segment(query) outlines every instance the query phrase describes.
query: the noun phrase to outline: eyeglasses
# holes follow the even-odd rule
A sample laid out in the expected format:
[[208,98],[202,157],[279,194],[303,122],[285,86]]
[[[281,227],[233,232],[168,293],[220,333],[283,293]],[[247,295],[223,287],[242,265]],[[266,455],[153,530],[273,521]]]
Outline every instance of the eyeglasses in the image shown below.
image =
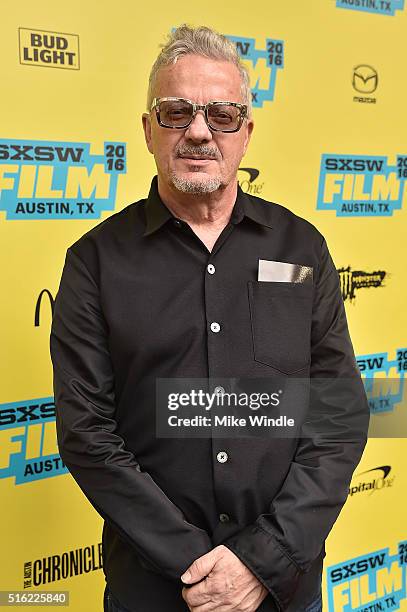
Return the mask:
[[247,117],[247,106],[239,103],[224,101],[211,101],[204,105],[200,105],[195,103],[190,100],[176,97],[164,97],[160,98],[154,98],[150,111],[155,108],[158,124],[163,127],[177,129],[185,129],[191,124],[198,110],[203,110],[206,122],[209,128],[214,131],[227,132],[237,132],[240,128],[245,117]]

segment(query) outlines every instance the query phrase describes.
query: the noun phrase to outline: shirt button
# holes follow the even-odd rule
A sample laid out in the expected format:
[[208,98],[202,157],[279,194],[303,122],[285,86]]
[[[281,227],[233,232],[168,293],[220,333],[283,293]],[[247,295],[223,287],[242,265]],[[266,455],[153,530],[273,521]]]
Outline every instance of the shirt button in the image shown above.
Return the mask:
[[174,221],[174,225],[177,227],[181,227],[182,223],[179,219],[175,219]]
[[217,333],[219,332],[221,328],[220,324],[216,322],[212,322],[210,326],[211,331],[215,333]]
[[208,264],[207,269],[208,273],[210,274],[214,274],[215,272],[215,266],[212,264]]
[[220,522],[225,523],[229,522],[230,520],[230,519],[229,515],[225,513],[221,513],[219,516],[219,518]]
[[224,463],[228,460],[228,456],[227,452],[223,451],[221,451],[217,453],[217,461],[220,463]]
[[216,386],[214,389],[215,396],[216,395],[222,395],[226,392],[225,391],[224,387],[220,386]]

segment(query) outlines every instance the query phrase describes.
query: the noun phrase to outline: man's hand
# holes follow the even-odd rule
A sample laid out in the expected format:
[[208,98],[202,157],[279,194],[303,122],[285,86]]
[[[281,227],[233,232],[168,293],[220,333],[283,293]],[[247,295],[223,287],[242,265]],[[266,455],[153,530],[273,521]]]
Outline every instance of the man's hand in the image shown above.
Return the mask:
[[195,560],[181,578],[185,584],[195,584],[189,588],[183,588],[182,595],[191,612],[208,612],[212,611],[223,612],[255,612],[268,593],[266,589],[248,568],[232,551],[223,545],[219,545],[209,552]]

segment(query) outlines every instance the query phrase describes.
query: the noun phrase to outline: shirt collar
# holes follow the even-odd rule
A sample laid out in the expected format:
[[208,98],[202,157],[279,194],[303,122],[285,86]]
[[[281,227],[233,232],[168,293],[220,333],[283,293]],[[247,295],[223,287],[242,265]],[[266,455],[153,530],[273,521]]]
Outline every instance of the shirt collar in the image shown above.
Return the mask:
[[[271,220],[271,205],[262,201],[249,197],[238,184],[237,196],[235,204],[232,212],[230,221],[234,224],[240,223],[244,217],[248,217],[256,223],[267,227],[272,228]],[[162,201],[159,195],[158,188],[158,180],[156,175],[152,180],[150,190],[146,201],[145,208],[146,227],[143,236],[149,235],[157,230],[170,219],[175,219],[175,217]]]
[[235,224],[240,223],[244,217],[248,217],[257,224],[272,228],[273,226],[271,222],[272,210],[272,206],[271,204],[260,199],[249,195],[244,192],[238,184],[237,198],[231,216],[231,222]]
[[158,229],[168,220],[174,217],[170,211],[164,204],[159,196],[158,187],[158,180],[157,176],[154,176],[151,183],[150,189],[145,206],[145,211],[146,227],[143,235],[145,236],[154,232]]

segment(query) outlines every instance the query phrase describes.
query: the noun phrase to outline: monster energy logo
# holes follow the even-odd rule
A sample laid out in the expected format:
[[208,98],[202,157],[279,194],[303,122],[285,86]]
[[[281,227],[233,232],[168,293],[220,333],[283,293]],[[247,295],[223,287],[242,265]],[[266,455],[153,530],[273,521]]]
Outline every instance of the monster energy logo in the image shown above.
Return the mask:
[[340,280],[340,284],[343,300],[354,301],[356,289],[383,286],[383,282],[387,272],[379,270],[372,272],[368,272],[352,270],[350,266],[343,268],[338,269],[338,272]]

